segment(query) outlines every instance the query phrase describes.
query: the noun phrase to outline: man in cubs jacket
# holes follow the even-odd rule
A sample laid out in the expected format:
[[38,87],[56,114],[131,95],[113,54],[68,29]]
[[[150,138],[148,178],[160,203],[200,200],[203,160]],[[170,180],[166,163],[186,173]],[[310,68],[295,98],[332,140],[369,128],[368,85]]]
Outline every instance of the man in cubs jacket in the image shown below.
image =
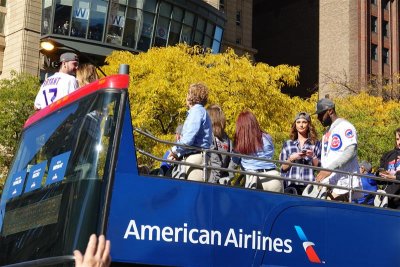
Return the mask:
[[[329,98],[323,98],[318,101],[315,114],[318,114],[318,119],[324,127],[327,127],[326,131],[322,139],[321,164],[321,167],[329,169],[339,170],[351,173],[359,173],[359,165],[357,159],[357,135],[356,130],[350,122],[342,118],[339,118],[335,110],[335,104]],[[322,183],[348,187],[351,182],[353,187],[354,188],[360,188],[361,184],[358,176],[343,174],[330,171],[320,171],[315,180]],[[334,188],[331,192],[331,198],[338,200],[347,200],[349,190]],[[361,197],[360,193],[353,193],[353,198]]]

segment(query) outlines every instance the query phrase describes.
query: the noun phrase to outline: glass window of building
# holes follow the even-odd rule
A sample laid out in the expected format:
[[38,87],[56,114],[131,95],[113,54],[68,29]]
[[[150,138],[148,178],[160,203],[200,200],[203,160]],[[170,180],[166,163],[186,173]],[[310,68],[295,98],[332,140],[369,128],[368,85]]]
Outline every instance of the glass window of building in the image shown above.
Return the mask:
[[87,33],[88,23],[90,11],[90,3],[87,1],[74,0],[74,4],[73,13],[71,25],[71,31],[70,35],[76,37],[85,38],[87,37]]
[[242,12],[238,11],[236,13],[236,24],[238,27],[241,23],[241,13]]
[[156,28],[154,46],[162,47],[160,46],[166,46],[168,37],[168,34],[170,19],[163,17],[159,17],[158,20]]
[[53,25],[53,33],[65,35],[69,35],[70,26],[70,22],[72,13],[72,7],[73,1],[71,0],[56,0],[55,3],[55,9]]
[[194,22],[194,14],[188,11],[185,12],[184,21],[183,21],[186,25],[193,26]]
[[377,45],[372,44],[371,47],[371,59],[374,60],[378,60]]
[[376,5],[377,5],[377,0],[370,0],[371,4]]
[[52,31],[50,31],[51,24],[49,23],[53,20],[51,19],[52,11],[52,0],[44,0],[46,1],[42,1],[42,27],[41,31],[43,35],[48,34]]
[[390,63],[389,60],[390,60],[389,55],[389,49],[385,48],[383,48],[382,55],[383,58],[382,59],[384,64],[388,64]]
[[143,9],[145,11],[152,12],[150,13],[155,13],[156,9],[157,0],[142,0],[140,1],[144,2]]
[[[52,34],[63,35],[95,41],[129,48],[133,50],[146,51],[152,46],[161,46],[174,45],[183,41],[189,45],[195,44],[210,48],[219,52],[222,34],[222,28],[216,29],[215,21],[219,19],[218,15],[204,8],[196,9],[196,13],[188,12],[184,7],[173,5],[170,1],[162,0],[42,0],[42,35]],[[201,13],[207,17],[198,17]]]
[[3,34],[4,35],[5,17],[7,15],[4,13],[0,12],[0,34]]
[[0,6],[6,7],[6,5],[7,1],[5,0],[1,0],[0,2]]
[[[89,18],[89,26],[87,38],[92,40],[101,41],[103,40],[103,36],[105,28],[106,23],[107,8],[108,10],[107,2],[103,0],[90,0],[91,4]],[[71,36],[72,34],[72,28],[71,30]]]
[[160,4],[159,11],[159,15],[162,16],[169,18],[170,18],[172,10],[172,6],[169,4],[165,2],[161,2]]
[[199,17],[197,18],[196,29],[193,44],[196,45],[202,45],[203,43],[204,34],[206,22],[203,18]]
[[186,11],[185,13],[183,22],[184,24],[182,27],[182,31],[181,35],[180,42],[186,43],[190,45],[192,44],[192,40],[191,38],[193,29],[194,19],[194,14],[190,12]]
[[142,51],[146,51],[150,48],[151,40],[153,32],[154,14],[144,12],[143,16],[143,20],[142,27],[140,33],[140,38],[137,45],[137,49]]
[[159,15],[156,27],[155,35],[154,46],[158,46],[160,47],[165,46],[167,45],[168,35],[170,27],[170,21],[172,11],[172,7],[169,3],[163,2],[160,3],[159,11]]
[[136,49],[138,39],[138,35],[140,27],[141,20],[142,14],[142,10],[141,10],[134,8],[129,7],[128,9],[123,38],[123,44],[121,45],[128,47],[135,49]]
[[182,25],[181,23],[174,21],[172,21],[171,24],[168,40],[168,45],[172,45],[171,46],[176,44],[179,43],[180,37],[180,33]]
[[127,6],[123,4],[118,3],[120,2],[124,2],[125,1],[117,0],[112,0],[112,1],[109,8],[109,14],[108,18],[107,27],[106,42],[112,44],[118,45],[122,45],[122,37],[125,24]]
[[203,33],[198,31],[196,31],[195,34],[193,42],[193,45],[202,45],[203,41]]
[[172,18],[168,40],[168,45],[174,45],[178,43],[179,43],[181,30],[182,26],[183,14],[183,9],[175,6],[173,8],[172,14]]
[[211,48],[212,44],[212,39],[208,36],[204,36],[203,47],[210,48]]
[[221,27],[217,26],[215,28],[213,44],[212,45],[212,52],[215,53],[219,53],[220,51],[220,49],[222,38],[223,29]]
[[377,17],[373,16],[371,16],[371,31],[373,32],[377,32],[378,27],[377,22]]
[[207,22],[206,31],[205,30],[206,35],[211,37],[213,36],[213,32],[215,27],[215,25],[210,22]]
[[204,47],[211,48],[212,46],[213,38],[213,34],[215,26],[215,25],[210,22],[207,22],[206,26],[204,39],[203,44]]
[[385,37],[388,37],[389,35],[389,22],[387,21],[383,21],[382,29],[383,33],[384,38]]
[[173,8],[172,17],[173,20],[178,22],[182,22],[183,18],[183,9],[182,9],[178,7],[174,6]]

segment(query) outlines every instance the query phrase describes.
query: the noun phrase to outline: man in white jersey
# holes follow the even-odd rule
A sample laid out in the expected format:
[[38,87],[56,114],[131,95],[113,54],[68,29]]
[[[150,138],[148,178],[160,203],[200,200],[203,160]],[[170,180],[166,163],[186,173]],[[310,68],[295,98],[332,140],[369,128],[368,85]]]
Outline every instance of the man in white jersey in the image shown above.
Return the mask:
[[75,75],[79,63],[78,56],[74,53],[66,52],[68,53],[63,53],[60,57],[60,67],[59,71],[54,74],[46,79],[43,83],[35,99],[34,106],[35,110],[42,109],[59,99],[65,96],[74,91],[78,88],[78,84],[76,78],[72,75]]
[[[318,101],[315,114],[318,114],[318,119],[324,127],[328,127],[322,139],[321,164],[323,168],[339,170],[354,173],[359,173],[359,167],[357,159],[357,135],[356,130],[352,124],[346,120],[337,116],[335,109],[335,105],[330,99],[324,98]],[[329,171],[321,171],[317,174],[316,180],[323,183],[347,187],[352,183],[353,188],[360,188],[360,178],[357,176],[349,176],[345,174],[337,173]],[[349,191],[347,190],[334,188],[332,191],[332,198],[339,200],[346,200]],[[353,198],[357,198],[361,193],[354,193]]]

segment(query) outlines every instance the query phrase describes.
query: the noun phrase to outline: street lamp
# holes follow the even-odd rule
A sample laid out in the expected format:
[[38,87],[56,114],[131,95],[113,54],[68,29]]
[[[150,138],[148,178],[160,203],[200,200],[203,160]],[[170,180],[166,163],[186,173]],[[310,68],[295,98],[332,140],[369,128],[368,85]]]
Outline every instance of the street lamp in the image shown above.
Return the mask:
[[84,54],[83,54],[78,50],[77,49],[58,42],[49,38],[48,38],[41,40],[40,46],[42,49],[49,52],[54,51],[57,49],[64,48],[71,50],[78,53],[79,55],[83,55],[85,59],[86,59],[92,64],[105,76],[107,76],[93,60],[89,57]]
[[41,48],[47,51],[51,51],[55,49],[55,48],[54,44],[49,41],[42,41],[40,44]]

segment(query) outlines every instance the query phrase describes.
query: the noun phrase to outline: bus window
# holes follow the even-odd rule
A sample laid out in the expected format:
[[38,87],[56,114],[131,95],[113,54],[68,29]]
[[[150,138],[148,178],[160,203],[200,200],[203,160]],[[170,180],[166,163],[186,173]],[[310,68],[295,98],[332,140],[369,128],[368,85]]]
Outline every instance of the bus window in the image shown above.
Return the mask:
[[[115,131],[115,118],[118,114],[121,96],[121,92],[105,91],[99,91],[59,110],[35,123],[24,130],[14,161],[5,185],[0,205],[0,246],[5,249],[0,252],[0,265],[41,258],[59,256],[65,254],[65,250],[71,250],[84,245],[89,234],[95,232],[100,222],[99,216],[103,211],[102,203],[103,191],[107,182],[110,153]],[[28,255],[18,251],[27,246],[36,248]],[[7,255],[15,255],[12,259]]]

